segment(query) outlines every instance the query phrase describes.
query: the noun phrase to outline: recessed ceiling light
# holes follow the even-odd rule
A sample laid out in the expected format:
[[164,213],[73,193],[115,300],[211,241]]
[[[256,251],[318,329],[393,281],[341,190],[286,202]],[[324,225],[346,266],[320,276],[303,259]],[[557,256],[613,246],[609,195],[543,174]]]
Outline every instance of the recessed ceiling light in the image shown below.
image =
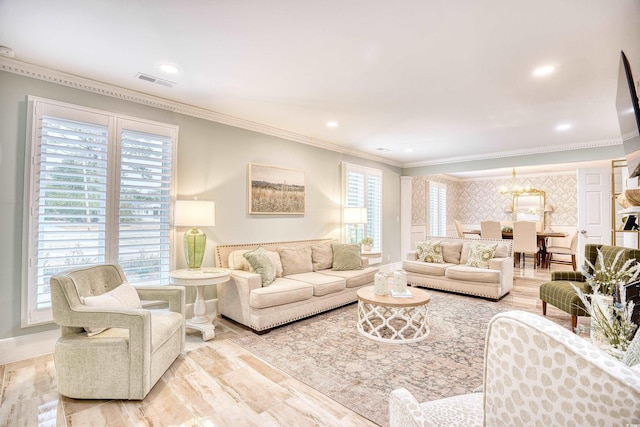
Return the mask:
[[388,152],[392,151],[388,148],[383,147],[379,147],[375,149],[376,151],[383,152]]
[[556,126],[555,129],[558,131],[565,131],[571,129],[572,125],[568,123],[564,123]]
[[164,72],[170,74],[175,74],[179,72],[180,70],[181,69],[177,66],[172,64],[162,64],[158,67]]
[[334,128],[338,127],[338,122],[336,121],[328,121],[326,124],[327,127]]
[[540,77],[548,75],[554,72],[555,70],[555,66],[551,65],[545,65],[547,66],[542,66],[537,68],[533,71],[533,75],[537,77]]
[[413,149],[411,148],[405,148],[404,151],[405,153],[409,153],[413,152]]

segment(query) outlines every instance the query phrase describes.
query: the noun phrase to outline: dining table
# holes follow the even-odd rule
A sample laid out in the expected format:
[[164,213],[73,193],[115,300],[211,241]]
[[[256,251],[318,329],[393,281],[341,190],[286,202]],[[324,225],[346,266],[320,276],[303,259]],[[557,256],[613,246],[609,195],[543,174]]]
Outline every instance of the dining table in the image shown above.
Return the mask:
[[[547,266],[547,238],[552,237],[567,237],[569,233],[548,230],[548,231],[537,231],[538,244],[540,248],[538,261],[541,267],[546,268]],[[513,239],[513,231],[508,231],[502,230],[502,239]],[[474,230],[465,230],[463,234],[468,234],[481,235],[481,230]]]

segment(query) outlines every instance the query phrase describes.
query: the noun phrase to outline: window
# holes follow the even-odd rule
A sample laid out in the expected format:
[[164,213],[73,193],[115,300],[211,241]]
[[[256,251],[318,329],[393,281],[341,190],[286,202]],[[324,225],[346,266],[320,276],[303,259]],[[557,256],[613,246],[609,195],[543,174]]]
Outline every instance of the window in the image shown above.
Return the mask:
[[367,224],[346,224],[345,231],[346,232],[345,241],[360,243],[363,237],[368,236],[373,239],[372,251],[376,252],[381,251],[382,245],[382,225],[381,221],[382,213],[382,172],[377,169],[368,168],[348,163],[343,163],[343,189],[344,194],[343,207],[348,208],[366,208],[367,212]]
[[111,262],[120,264],[132,284],[167,284],[170,269],[171,245],[170,210],[174,184],[173,171],[177,127],[144,121],[38,98],[30,97],[31,117],[31,142],[27,156],[29,175],[27,237],[26,296],[23,300],[23,326],[52,321],[49,279],[54,274],[77,266]]
[[431,181],[428,181],[429,195],[428,206],[429,204],[429,234],[432,236],[439,236],[446,237],[447,233],[446,226],[446,193],[447,193],[445,184]]

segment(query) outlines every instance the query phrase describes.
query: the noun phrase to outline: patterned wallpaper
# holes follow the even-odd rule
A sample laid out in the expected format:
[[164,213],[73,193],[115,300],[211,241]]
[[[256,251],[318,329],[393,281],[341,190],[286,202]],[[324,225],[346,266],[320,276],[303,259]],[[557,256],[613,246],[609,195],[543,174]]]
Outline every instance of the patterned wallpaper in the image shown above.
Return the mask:
[[[425,225],[426,212],[427,180],[441,182],[447,184],[447,223],[452,225],[455,218],[466,224],[478,224],[484,219],[501,220],[511,220],[511,214],[505,211],[512,203],[512,196],[500,194],[500,188],[510,186],[512,178],[504,178],[473,180],[454,180],[441,175],[412,177],[412,225]],[[517,176],[518,184],[524,186],[528,185],[546,191],[546,203],[552,206],[555,210],[546,217],[550,225],[576,225],[578,221],[577,184],[577,176],[573,174],[564,175],[528,176]]]

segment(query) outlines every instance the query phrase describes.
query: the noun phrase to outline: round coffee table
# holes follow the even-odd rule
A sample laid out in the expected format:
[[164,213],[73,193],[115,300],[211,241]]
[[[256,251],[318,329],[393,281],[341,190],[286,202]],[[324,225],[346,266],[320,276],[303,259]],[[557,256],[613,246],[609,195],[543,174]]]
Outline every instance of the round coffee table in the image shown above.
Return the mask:
[[358,316],[357,329],[365,337],[382,342],[393,343],[409,343],[421,341],[428,337],[430,330],[428,320],[428,304],[431,298],[426,291],[413,287],[407,289],[412,293],[412,298],[375,295],[373,286],[368,286],[357,290],[358,306]]

